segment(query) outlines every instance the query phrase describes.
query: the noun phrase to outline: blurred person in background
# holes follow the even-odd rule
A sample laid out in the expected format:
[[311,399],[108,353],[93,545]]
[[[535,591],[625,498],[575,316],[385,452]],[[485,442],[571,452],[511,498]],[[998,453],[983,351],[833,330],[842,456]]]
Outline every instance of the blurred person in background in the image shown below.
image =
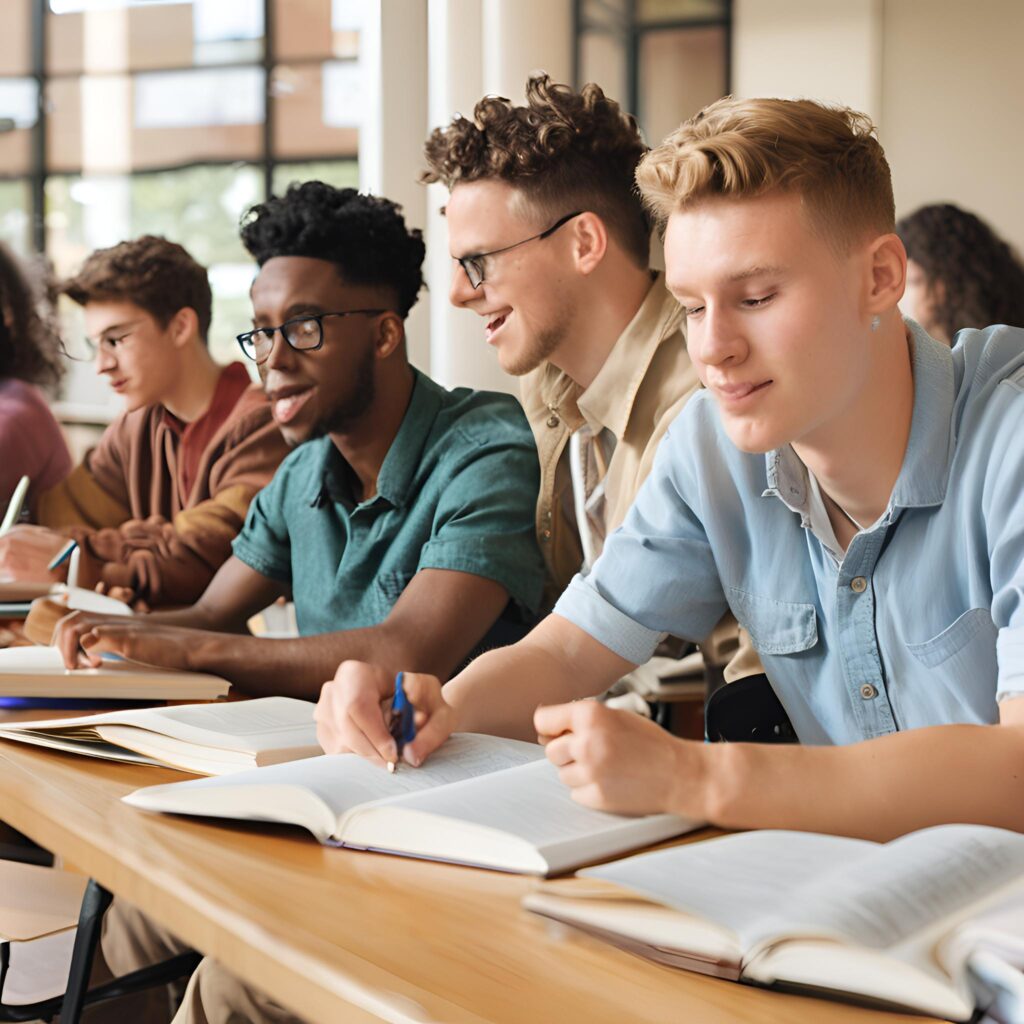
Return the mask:
[[49,407],[45,392],[55,393],[63,374],[59,337],[52,308],[39,293],[12,252],[0,243],[0,512],[23,474],[30,478],[29,503],[39,493],[59,484],[70,472],[72,463],[63,435]]
[[908,252],[907,288],[900,305],[903,313],[915,320],[932,336],[951,345],[954,336],[961,328],[983,328],[997,323],[1024,328],[1024,266],[1014,251],[979,217],[952,204],[926,205],[897,222],[896,230]]

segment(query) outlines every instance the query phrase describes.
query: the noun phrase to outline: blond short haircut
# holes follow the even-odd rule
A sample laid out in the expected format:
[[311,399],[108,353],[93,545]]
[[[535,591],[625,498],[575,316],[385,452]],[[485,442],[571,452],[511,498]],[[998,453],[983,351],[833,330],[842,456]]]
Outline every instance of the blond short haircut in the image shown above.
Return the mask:
[[711,104],[671,134],[639,163],[636,179],[645,203],[661,227],[671,215],[710,198],[755,198],[775,191],[800,195],[813,228],[844,253],[867,236],[892,232],[896,223],[890,169],[870,118],[846,107],[832,107],[807,100],[757,99],[741,100],[728,97]]

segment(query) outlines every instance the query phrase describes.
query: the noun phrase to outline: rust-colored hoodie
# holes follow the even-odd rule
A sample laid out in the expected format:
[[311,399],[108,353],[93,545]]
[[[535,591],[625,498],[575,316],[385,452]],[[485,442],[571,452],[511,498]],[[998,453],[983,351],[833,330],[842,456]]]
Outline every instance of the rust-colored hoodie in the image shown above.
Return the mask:
[[34,510],[37,523],[71,534],[81,545],[78,585],[93,586],[98,582],[129,588],[149,605],[180,605],[194,603],[231,552],[231,542],[242,527],[251,499],[271,478],[288,451],[261,388],[251,384],[243,365],[234,362],[223,370],[208,411],[192,423],[184,424],[159,405],[122,414],[64,482],[41,495]]

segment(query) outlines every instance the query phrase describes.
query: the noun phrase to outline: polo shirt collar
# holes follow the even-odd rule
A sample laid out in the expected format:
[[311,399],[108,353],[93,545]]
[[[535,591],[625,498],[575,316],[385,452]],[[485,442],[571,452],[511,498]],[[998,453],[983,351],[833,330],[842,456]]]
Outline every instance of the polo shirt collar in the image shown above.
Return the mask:
[[671,335],[680,331],[684,315],[683,309],[665,287],[661,273],[656,273],[642,304],[613,347],[601,368],[590,385],[577,396],[576,403],[580,412],[596,433],[608,428],[620,442],[626,431],[636,398],[653,359],[663,341]]
[[[410,402],[398,431],[386,455],[377,480],[377,494],[373,500],[383,499],[394,507],[402,507],[408,500],[427,440],[442,406],[445,392],[442,387],[413,368],[414,381]],[[328,436],[317,441],[322,445],[320,472],[314,474],[309,496],[311,505],[316,506],[328,501],[355,505],[352,489],[352,470]]]
[[[907,319],[913,372],[914,394],[911,428],[905,455],[889,504],[892,509],[940,505],[946,495],[954,447],[953,415],[956,393],[952,354],[950,348],[933,339],[914,321]],[[791,510],[806,514],[809,500],[807,470],[790,445],[766,453],[766,473],[768,486],[761,496],[779,498]]]

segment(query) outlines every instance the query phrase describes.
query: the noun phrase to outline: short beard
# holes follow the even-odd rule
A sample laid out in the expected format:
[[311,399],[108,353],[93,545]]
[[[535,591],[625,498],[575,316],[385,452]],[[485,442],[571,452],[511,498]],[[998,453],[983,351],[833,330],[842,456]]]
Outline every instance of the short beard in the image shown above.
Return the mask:
[[311,439],[325,436],[329,434],[342,434],[347,432],[358,420],[362,418],[374,402],[376,395],[376,385],[374,371],[376,358],[373,347],[369,345],[364,355],[355,369],[353,383],[347,398],[341,400],[335,408],[325,413],[314,427],[310,435]]
[[576,316],[576,307],[567,305],[562,308],[557,320],[535,336],[533,343],[516,362],[503,367],[504,371],[513,376],[523,376],[533,371],[550,357],[570,333],[570,326]]

